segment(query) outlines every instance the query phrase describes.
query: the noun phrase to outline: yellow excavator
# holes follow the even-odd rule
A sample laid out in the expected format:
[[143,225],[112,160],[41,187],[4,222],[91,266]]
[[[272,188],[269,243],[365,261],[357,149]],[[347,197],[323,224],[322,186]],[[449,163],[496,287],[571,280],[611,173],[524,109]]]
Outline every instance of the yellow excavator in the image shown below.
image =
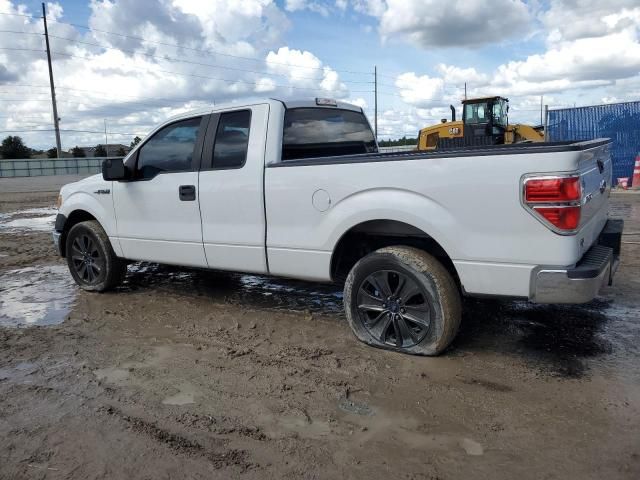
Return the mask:
[[508,124],[508,98],[496,96],[463,100],[463,117],[461,121],[456,121],[456,114],[455,107],[451,105],[452,116],[451,121],[445,119],[439,124],[426,127],[420,130],[418,138],[418,151],[474,146],[508,144],[527,142],[544,142],[544,130],[542,126],[534,127],[523,124]]

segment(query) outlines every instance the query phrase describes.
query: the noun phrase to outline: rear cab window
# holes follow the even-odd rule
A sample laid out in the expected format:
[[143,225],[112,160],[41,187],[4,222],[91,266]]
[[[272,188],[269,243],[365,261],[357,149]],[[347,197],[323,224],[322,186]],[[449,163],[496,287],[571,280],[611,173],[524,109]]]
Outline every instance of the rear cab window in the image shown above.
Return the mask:
[[282,155],[282,161],[333,156],[372,153],[377,153],[377,145],[371,128],[364,114],[357,111],[342,109],[304,107],[285,110]]

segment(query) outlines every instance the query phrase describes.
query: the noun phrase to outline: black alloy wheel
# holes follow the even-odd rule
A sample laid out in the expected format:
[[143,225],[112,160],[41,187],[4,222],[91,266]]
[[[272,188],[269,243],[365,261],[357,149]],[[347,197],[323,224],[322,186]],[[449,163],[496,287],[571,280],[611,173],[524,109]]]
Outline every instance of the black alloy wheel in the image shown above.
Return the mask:
[[70,252],[72,263],[79,278],[84,282],[89,285],[97,283],[105,268],[104,261],[104,257],[99,250],[97,242],[92,239],[87,232],[73,238],[71,245],[71,252]]
[[372,336],[387,345],[399,348],[407,348],[419,344],[426,336],[431,325],[432,309],[424,289],[413,279],[408,275],[399,271],[391,270],[381,270],[371,274],[361,283],[357,296],[357,307],[362,324]]
[[76,283],[84,290],[101,292],[113,288],[122,282],[126,274],[127,265],[124,259],[117,257],[112,247],[108,236],[100,224],[96,220],[78,222],[70,228],[65,239],[65,254],[70,272]]
[[356,337],[361,341],[375,347],[416,355],[438,355],[446,350],[455,337],[461,321],[461,305],[460,290],[451,273],[439,259],[422,250],[412,247],[399,245],[382,248],[363,257],[352,268],[346,280],[344,290],[344,303],[347,320]]

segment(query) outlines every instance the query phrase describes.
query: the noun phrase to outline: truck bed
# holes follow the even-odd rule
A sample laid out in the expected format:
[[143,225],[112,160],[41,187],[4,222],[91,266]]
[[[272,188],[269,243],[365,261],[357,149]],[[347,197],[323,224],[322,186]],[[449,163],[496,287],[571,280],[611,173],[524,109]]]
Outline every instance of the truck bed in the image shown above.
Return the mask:
[[[267,165],[265,172],[265,196],[267,219],[267,247],[270,271],[278,275],[324,280],[330,279],[329,260],[337,242],[336,231],[344,232],[361,223],[390,219],[415,227],[436,241],[448,255],[455,266],[464,288],[468,293],[487,294],[498,291],[505,295],[530,297],[531,273],[539,266],[573,267],[596,241],[606,222],[610,184],[611,165],[608,139],[576,142],[532,143],[461,148],[457,150],[363,154],[282,161]],[[579,231],[569,235],[552,231],[524,206],[522,196],[523,179],[530,175],[551,175],[565,173],[579,174],[582,178],[584,195],[583,220]],[[327,208],[320,210],[314,202],[321,197]]]
[[270,164],[269,167],[280,167],[310,165],[320,165],[354,163],[400,161],[428,158],[472,157],[481,156],[510,155],[540,153],[551,153],[575,151],[582,151],[611,143],[611,139],[605,138],[584,141],[571,141],[536,143],[522,143],[506,145],[471,146],[441,150],[406,152],[374,153],[307,158],[296,160],[288,160]]

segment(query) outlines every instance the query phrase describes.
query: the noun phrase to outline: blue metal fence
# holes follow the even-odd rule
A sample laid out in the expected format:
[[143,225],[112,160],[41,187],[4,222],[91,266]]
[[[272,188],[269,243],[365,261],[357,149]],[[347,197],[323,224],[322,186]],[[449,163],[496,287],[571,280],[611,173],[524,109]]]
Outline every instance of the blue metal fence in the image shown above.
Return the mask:
[[640,152],[640,102],[621,103],[564,109],[550,110],[548,120],[548,141],[585,140],[607,137],[612,139],[613,181],[617,183],[617,178],[624,177],[632,177],[635,158]]

